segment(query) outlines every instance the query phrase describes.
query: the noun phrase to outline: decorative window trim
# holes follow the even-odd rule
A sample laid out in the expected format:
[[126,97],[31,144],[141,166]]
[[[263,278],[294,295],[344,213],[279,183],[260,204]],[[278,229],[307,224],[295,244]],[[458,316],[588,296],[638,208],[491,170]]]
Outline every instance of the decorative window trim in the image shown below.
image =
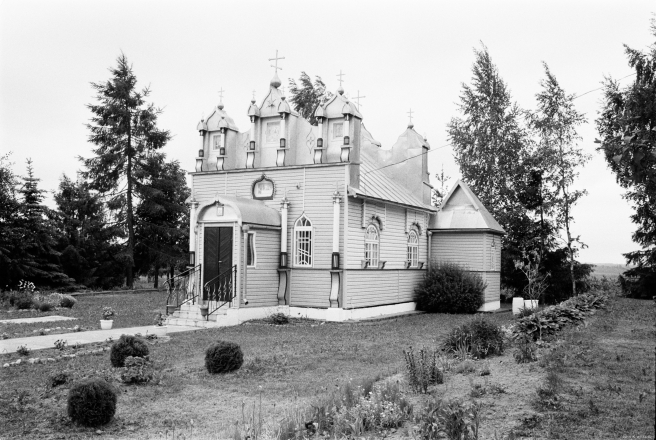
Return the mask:
[[[251,194],[253,199],[258,200],[272,200],[276,193],[276,187],[275,182],[264,174],[260,175],[262,176],[253,181],[251,185]],[[273,187],[273,189],[270,196],[259,197],[255,195],[255,189],[257,184],[264,181],[270,182]]]
[[[304,212],[294,223],[293,244],[293,263],[294,267],[314,267],[315,236],[313,223]],[[301,248],[305,248],[306,256],[301,260]],[[303,240],[305,246],[299,246],[301,240]],[[304,219],[308,223],[305,225],[301,225]]]
[[[378,226],[372,222],[368,224],[364,232],[364,262],[368,263],[368,267],[377,268],[380,261],[380,230]],[[372,227],[376,235],[375,239],[369,238],[368,236]]]
[[407,250],[406,259],[409,267],[415,268],[419,266],[419,259],[418,261],[419,253],[419,234],[417,230],[413,228],[409,231],[407,239]]
[[[216,135],[212,135],[212,140],[211,144],[213,152],[214,151],[219,151],[222,147],[222,134],[214,134]],[[217,142],[217,138],[218,140],[218,145]]]
[[247,232],[247,247],[248,245],[247,253],[248,256],[248,249],[251,249],[251,264],[248,264],[248,257],[247,260],[247,268],[257,268],[257,259],[256,232]]

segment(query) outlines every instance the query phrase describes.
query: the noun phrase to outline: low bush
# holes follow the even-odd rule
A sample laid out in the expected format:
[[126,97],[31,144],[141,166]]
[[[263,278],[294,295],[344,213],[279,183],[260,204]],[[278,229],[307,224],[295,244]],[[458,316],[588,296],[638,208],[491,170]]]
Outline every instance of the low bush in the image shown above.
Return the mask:
[[444,377],[443,373],[437,366],[437,354],[435,351],[431,352],[425,349],[420,349],[416,357],[414,351],[411,346],[408,351],[403,350],[406,364],[409,386],[417,393],[427,393],[429,385],[436,384],[440,384],[444,382]]
[[593,292],[589,292],[571,298],[557,305],[547,307],[529,316],[519,319],[513,328],[514,337],[518,338],[525,334],[535,340],[539,340],[546,336],[552,335],[561,329],[568,325],[582,322],[586,316],[594,312],[594,310],[603,307],[607,304],[608,296],[601,293]]
[[118,341],[112,345],[110,353],[110,360],[113,367],[124,367],[125,359],[129,357],[139,357],[143,358],[149,355],[149,348],[143,340],[137,337],[129,335],[121,335]]
[[38,304],[38,310],[42,312],[46,312],[51,311],[55,308],[50,303],[46,302],[43,302]]
[[25,293],[20,292],[13,297],[13,301],[10,300],[10,303],[13,303],[13,306],[20,310],[31,309],[34,304],[32,295]]
[[287,315],[283,313],[274,313],[270,315],[266,318],[267,322],[274,325],[282,325],[287,324],[289,323],[289,319]]
[[474,402],[446,401],[435,399],[426,404],[422,410],[418,412],[415,418],[415,429],[420,439],[432,440],[440,439],[459,440],[478,439],[480,422],[481,408],[480,404]]
[[69,374],[65,372],[60,372],[62,373],[57,373],[50,376],[49,378],[50,386],[54,388],[55,387],[68,383],[70,378]]
[[69,308],[69,309],[73,308],[77,301],[73,296],[69,295],[62,295],[62,297],[60,301],[60,306],[65,308]]
[[479,275],[467,271],[459,265],[451,263],[442,263],[430,266],[419,287],[415,289],[415,300],[417,304],[417,309],[431,313],[475,313],[484,303],[483,295],[487,285]]
[[537,346],[534,341],[529,335],[524,335],[517,340],[516,348],[513,354],[514,359],[518,363],[529,363],[537,360],[536,350],[537,352]]
[[153,377],[152,367],[149,361],[140,357],[128,356],[124,362],[124,370],[121,374],[121,381],[127,384],[142,384],[151,381]]
[[219,341],[211,346],[206,350],[205,365],[209,373],[214,374],[226,373],[238,370],[243,365],[243,354],[239,345],[235,343],[226,341]]
[[469,322],[454,328],[448,333],[446,338],[442,345],[445,350],[454,353],[458,358],[465,359],[470,355],[476,358],[485,358],[491,355],[502,354],[504,349],[504,333],[500,326],[481,316],[475,318]]
[[74,385],[69,392],[67,412],[69,416],[73,421],[82,425],[94,427],[104,425],[111,421],[116,411],[117,394],[113,387],[102,379],[88,379]]

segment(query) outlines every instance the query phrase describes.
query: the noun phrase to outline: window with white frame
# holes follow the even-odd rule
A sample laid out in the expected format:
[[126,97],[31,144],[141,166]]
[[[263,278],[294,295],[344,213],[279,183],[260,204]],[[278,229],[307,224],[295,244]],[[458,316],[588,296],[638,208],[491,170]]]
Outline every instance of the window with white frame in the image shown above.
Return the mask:
[[313,266],[313,229],[311,221],[304,214],[295,222],[294,231],[295,243],[294,264],[297,266]]
[[366,228],[365,234],[365,261],[369,263],[369,267],[377,267],[379,262],[379,233],[378,229],[375,225],[371,224]]
[[408,236],[407,245],[407,260],[409,264],[409,267],[418,267],[418,258],[419,240],[417,232],[415,230],[411,230]]
[[247,267],[256,267],[256,258],[255,237],[255,233],[249,232],[247,235]]
[[214,135],[212,138],[212,149],[214,150],[218,150],[222,147],[221,142],[221,138],[223,137],[219,134],[220,135]]

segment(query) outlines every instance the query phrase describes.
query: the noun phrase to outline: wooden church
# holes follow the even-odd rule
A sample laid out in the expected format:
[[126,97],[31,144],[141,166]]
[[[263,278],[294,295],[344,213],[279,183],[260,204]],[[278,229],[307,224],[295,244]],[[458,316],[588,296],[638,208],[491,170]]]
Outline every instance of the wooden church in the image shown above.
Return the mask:
[[355,320],[415,310],[412,294],[431,263],[454,261],[481,275],[487,283],[483,312],[500,308],[500,236],[505,233],[465,183],[458,181],[444,200],[440,211],[432,205],[427,160],[430,144],[409,124],[392,147],[384,150],[365,127],[358,107],[345,96],[341,84],[335,95],[314,111],[318,124],[313,126],[293,109],[280,89],[281,82],[276,73],[259,105],[253,100],[247,110],[251,125],[242,133],[221,103],[198,125],[199,143],[190,201],[190,267],[169,286],[169,324],[204,325],[232,325],[277,313],[333,321]]

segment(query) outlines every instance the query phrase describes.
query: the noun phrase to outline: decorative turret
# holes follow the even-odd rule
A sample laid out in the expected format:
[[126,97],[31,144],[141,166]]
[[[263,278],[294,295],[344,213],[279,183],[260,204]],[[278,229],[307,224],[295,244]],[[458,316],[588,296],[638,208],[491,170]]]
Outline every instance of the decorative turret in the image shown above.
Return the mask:
[[323,127],[323,123],[326,118],[326,113],[325,108],[320,104],[315,111],[314,115],[318,123],[318,129],[319,137],[317,138],[316,145],[314,152],[313,160],[315,164],[323,162],[324,150]]
[[253,98],[249,107],[248,111],[248,115],[250,119],[251,124],[251,128],[249,136],[250,138],[246,161],[246,168],[253,168],[255,160],[256,138],[256,126],[255,124],[256,120],[260,115],[260,111],[256,104],[254,93],[253,91]]
[[278,113],[283,114],[291,114],[291,109],[289,105],[286,100],[286,96],[281,96],[281,101],[278,106]]

